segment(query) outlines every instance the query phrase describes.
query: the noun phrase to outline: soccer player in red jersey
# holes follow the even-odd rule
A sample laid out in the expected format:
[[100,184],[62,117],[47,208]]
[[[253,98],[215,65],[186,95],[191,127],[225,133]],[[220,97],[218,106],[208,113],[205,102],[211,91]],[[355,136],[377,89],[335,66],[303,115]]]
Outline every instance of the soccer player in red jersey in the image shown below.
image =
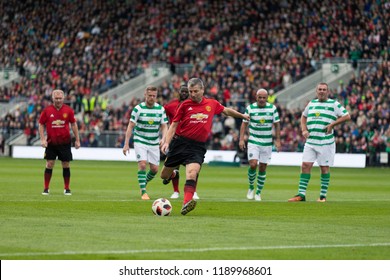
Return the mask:
[[[186,85],[181,85],[179,91],[179,98],[176,98],[164,106],[169,122],[170,125],[180,104],[184,101],[188,99],[189,95],[188,89]],[[172,175],[173,178],[163,180],[163,184],[168,184],[171,180],[174,191],[170,198],[175,199],[179,198],[180,191],[179,188],[179,171],[180,165],[179,165],[174,169],[174,173]],[[195,191],[194,194],[194,199],[199,199],[199,197]]]
[[[52,93],[53,104],[45,108],[42,112],[39,121],[39,133],[41,142],[41,146],[45,149],[46,168],[44,174],[44,189],[42,193],[44,195],[49,195],[49,186],[52,175],[52,171],[57,157],[62,163],[64,183],[64,195],[72,195],[69,185],[70,183],[70,161],[73,160],[71,149],[71,138],[69,125],[70,123],[75,139],[75,147],[77,150],[80,146],[80,141],[77,123],[74,115],[74,111],[68,106],[64,104],[64,91],[56,89]],[[46,128],[47,139],[44,134],[45,128]]]
[[164,106],[166,113],[166,114],[168,118],[169,124],[171,124],[177,110],[180,104],[184,101],[188,99],[189,95],[188,89],[186,85],[181,85],[180,87],[179,94],[179,98],[176,98],[171,101]]
[[196,189],[196,181],[206,154],[206,141],[210,133],[214,115],[223,113],[224,115],[249,120],[249,116],[243,114],[233,109],[225,107],[216,100],[212,99],[208,99],[204,97],[204,83],[198,78],[193,78],[188,81],[188,87],[190,98],[181,104],[176,113],[165,139],[161,144],[161,151],[167,155],[161,174],[162,179],[171,179],[172,173],[177,165],[184,164],[186,167],[186,180],[184,190],[184,199],[181,214],[185,215],[194,209],[197,201],[192,198]]

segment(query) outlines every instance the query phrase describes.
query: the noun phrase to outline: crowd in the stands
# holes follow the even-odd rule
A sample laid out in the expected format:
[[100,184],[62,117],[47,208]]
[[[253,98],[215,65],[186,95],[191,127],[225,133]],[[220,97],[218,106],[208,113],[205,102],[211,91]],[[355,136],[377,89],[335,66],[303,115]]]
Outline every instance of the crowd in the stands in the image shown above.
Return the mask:
[[[356,68],[359,59],[372,60],[371,64],[360,71],[348,82],[340,81],[339,87],[333,88],[331,96],[339,100],[351,114],[353,120],[335,130],[337,152],[366,154],[369,164],[378,165],[380,152],[390,152],[389,109],[390,65],[388,61],[390,50],[390,2],[322,1],[300,2],[284,0],[250,1],[141,1],[10,1],[0,11],[1,21],[0,36],[0,66],[5,67],[17,67],[21,78],[10,85],[0,87],[0,101],[5,102],[27,101],[28,106],[10,112],[0,119],[1,136],[3,140],[15,131],[23,130],[30,145],[37,135],[37,120],[42,109],[49,104],[51,90],[59,87],[67,93],[67,101],[81,116],[79,123],[83,146],[101,146],[100,136],[107,131],[118,133],[116,146],[121,146],[131,110],[141,100],[132,100],[115,109],[108,99],[101,98],[101,93],[136,76],[152,63],[161,61],[169,64],[174,77],[160,86],[160,103],[164,104],[171,100],[180,85],[191,77],[199,77],[205,82],[207,95],[243,112],[248,104],[254,101],[254,93],[261,87],[276,92],[318,69],[323,60],[329,58],[342,58],[351,61]],[[299,128],[300,110],[286,110],[275,101],[282,121],[282,151],[301,151],[304,143]],[[229,118],[217,117],[213,126],[213,133],[209,138],[209,147],[213,149],[236,150],[240,121]],[[175,71],[178,64],[192,65],[191,70],[180,75]]]

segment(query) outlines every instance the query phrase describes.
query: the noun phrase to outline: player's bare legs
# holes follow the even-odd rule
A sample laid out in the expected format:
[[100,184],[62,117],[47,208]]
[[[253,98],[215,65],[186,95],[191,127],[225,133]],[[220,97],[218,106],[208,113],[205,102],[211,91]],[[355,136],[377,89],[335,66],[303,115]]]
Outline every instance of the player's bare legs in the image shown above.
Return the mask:
[[166,180],[170,179],[175,168],[176,167],[169,167],[163,166],[162,171],[161,169],[161,173],[160,175],[161,179],[166,179]]

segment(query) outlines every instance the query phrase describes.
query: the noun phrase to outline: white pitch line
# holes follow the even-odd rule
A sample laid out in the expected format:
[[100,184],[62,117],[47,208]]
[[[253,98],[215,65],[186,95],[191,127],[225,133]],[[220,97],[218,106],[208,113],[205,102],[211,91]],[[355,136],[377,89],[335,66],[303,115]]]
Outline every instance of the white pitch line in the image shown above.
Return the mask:
[[104,255],[134,254],[153,253],[172,253],[176,252],[180,253],[199,252],[222,251],[235,251],[258,250],[270,250],[293,249],[298,249],[339,248],[362,247],[383,247],[390,246],[390,242],[388,243],[382,243],[360,244],[345,244],[311,245],[280,246],[271,246],[249,247],[230,247],[218,248],[220,247],[212,248],[198,248],[176,249],[155,249],[133,250],[123,250],[101,251],[74,251],[52,252],[8,253],[0,253],[0,257],[37,256],[47,256],[70,255],[93,255],[91,254]]

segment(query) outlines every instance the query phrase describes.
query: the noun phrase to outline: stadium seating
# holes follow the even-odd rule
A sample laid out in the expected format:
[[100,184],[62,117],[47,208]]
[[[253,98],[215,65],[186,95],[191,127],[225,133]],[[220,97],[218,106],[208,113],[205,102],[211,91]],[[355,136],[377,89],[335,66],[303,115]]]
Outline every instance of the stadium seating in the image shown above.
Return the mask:
[[[218,99],[222,103],[243,111],[246,105],[254,101],[254,93],[261,87],[277,91],[317,70],[323,59],[332,58],[349,59],[355,67],[356,77],[333,89],[333,96],[346,105],[352,116],[353,121],[337,129],[336,134],[339,152],[365,152],[373,165],[379,163],[378,154],[385,150],[389,132],[389,64],[386,59],[389,54],[389,3],[369,2],[362,6],[344,1],[297,2],[291,1],[247,1],[243,4],[230,0],[226,1],[196,1],[189,4],[185,1],[162,1],[151,6],[145,1],[140,1],[135,5],[125,1],[103,1],[99,2],[79,1],[48,2],[43,5],[34,5],[29,2],[15,1],[0,11],[4,27],[0,31],[4,43],[0,51],[0,67],[14,66],[19,70],[20,80],[7,87],[0,87],[0,99],[10,102],[23,99],[25,106],[1,116],[0,128],[4,139],[16,131],[23,131],[30,136],[37,127],[37,119],[43,107],[49,104],[51,89],[61,87],[67,94],[67,101],[82,115],[79,125],[85,140],[92,132],[98,135],[108,131],[117,133],[119,138],[125,129],[131,110],[140,100],[135,99],[118,107],[109,106],[102,110],[102,103],[86,115],[83,100],[106,91],[140,74],[149,64],[160,61],[167,62],[173,74],[172,79],[160,85],[160,103],[166,104],[182,82],[193,76],[201,77],[205,83],[208,96]],[[298,151],[302,149],[303,142],[299,129],[300,112],[279,106],[276,100],[282,121],[282,139],[284,151]],[[363,126],[356,126],[359,111],[364,111],[368,119]],[[357,67],[362,59],[374,62],[363,69]],[[232,133],[237,133],[240,123],[236,122]],[[224,148],[237,149],[234,143]],[[179,65],[191,65],[182,71]],[[210,148],[213,138],[210,134]],[[57,13],[47,13],[50,9]]]

